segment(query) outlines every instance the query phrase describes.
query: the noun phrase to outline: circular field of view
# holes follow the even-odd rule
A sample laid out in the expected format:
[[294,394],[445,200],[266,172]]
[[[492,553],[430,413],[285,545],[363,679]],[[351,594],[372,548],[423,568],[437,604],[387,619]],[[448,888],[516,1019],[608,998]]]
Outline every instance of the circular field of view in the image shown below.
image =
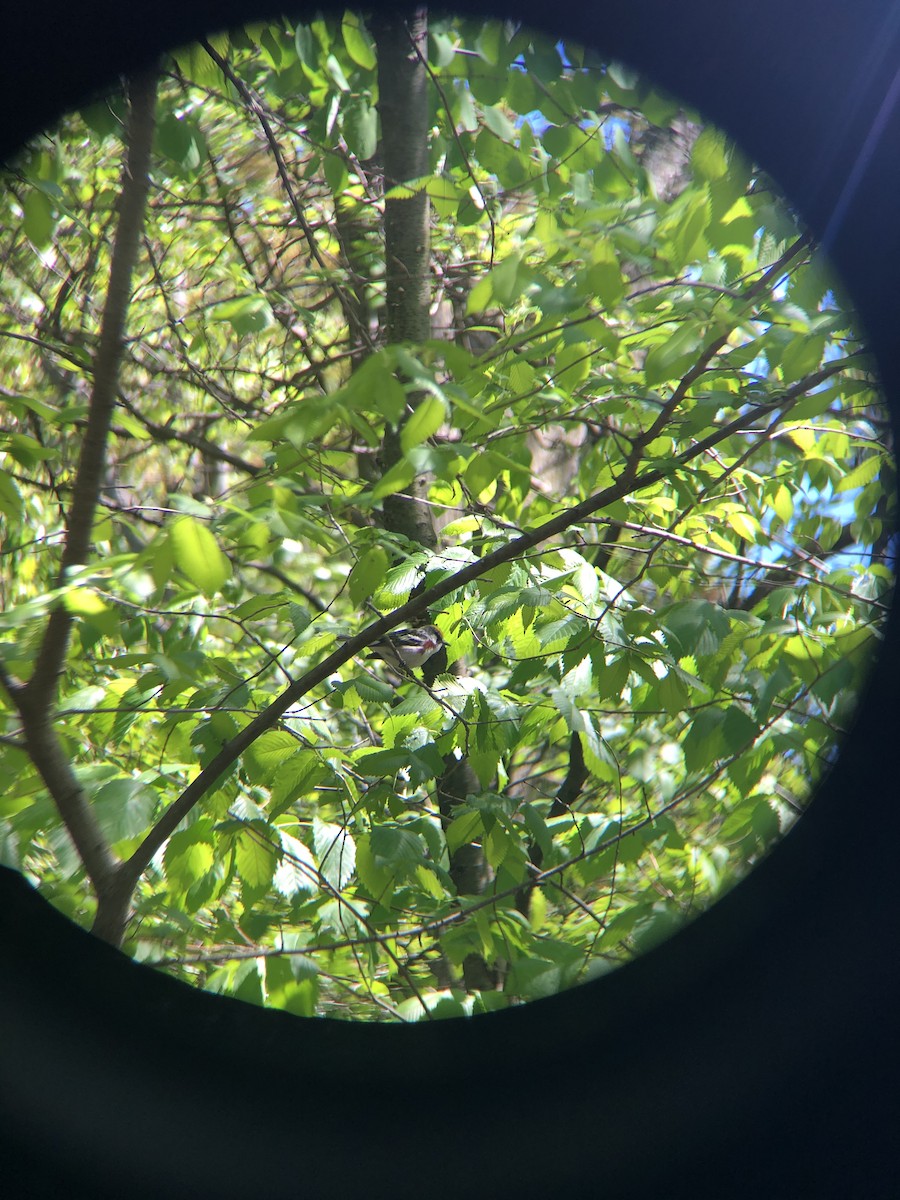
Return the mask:
[[434,17],[428,25],[347,15],[248,27],[183,50],[34,141],[2,175],[0,266],[0,860],[22,871],[60,910],[132,956],[197,986],[307,1016],[409,1021],[476,1014],[551,995],[630,960],[698,914],[743,877],[802,813],[847,728],[886,616],[892,579],[892,449],[872,365],[849,304],[799,217],[725,135],[618,63],[502,22]]

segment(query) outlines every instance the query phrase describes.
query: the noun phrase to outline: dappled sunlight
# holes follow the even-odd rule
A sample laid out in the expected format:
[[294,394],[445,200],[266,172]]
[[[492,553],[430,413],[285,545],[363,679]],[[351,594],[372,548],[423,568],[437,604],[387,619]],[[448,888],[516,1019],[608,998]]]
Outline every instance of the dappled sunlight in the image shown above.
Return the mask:
[[500,22],[439,17],[417,27],[345,17],[252,26],[173,53],[157,75],[69,117],[5,171],[0,246],[0,531],[0,759],[7,782],[0,804],[0,853],[63,911],[137,958],[201,987],[308,1016],[409,1021],[484,1013],[557,993],[648,951],[742,879],[802,814],[848,727],[887,613],[893,576],[893,450],[872,361],[823,253],[769,178],[719,131],[620,63]]

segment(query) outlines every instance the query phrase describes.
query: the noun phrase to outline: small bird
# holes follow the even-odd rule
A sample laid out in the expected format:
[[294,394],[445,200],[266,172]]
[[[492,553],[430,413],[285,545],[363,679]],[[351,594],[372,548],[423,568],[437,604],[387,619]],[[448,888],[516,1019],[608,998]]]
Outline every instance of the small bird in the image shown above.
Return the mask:
[[395,669],[410,670],[420,667],[434,654],[444,647],[444,640],[439,630],[433,624],[416,628],[403,628],[391,631],[383,638],[373,643],[369,649],[372,656],[379,658]]

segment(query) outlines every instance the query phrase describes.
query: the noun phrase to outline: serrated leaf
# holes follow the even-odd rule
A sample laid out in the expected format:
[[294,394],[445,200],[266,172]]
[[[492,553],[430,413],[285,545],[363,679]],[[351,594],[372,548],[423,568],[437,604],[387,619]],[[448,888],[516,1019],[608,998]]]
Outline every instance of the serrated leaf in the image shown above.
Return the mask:
[[163,857],[163,865],[166,877],[172,887],[185,891],[202,878],[212,868],[214,861],[214,851],[210,824],[206,821],[182,831],[177,832],[171,836],[166,846]]
[[728,148],[724,134],[707,125],[695,141],[691,154],[691,161],[696,174],[705,180],[714,181],[722,178],[728,173],[729,161]]
[[262,821],[254,820],[245,824],[237,839],[235,849],[235,863],[237,871],[245,885],[254,891],[262,891],[270,885],[278,862],[278,849],[272,843],[273,831]]
[[355,870],[356,856],[356,847],[354,839],[343,826],[324,822],[316,818],[313,824],[313,838],[316,855],[321,873],[333,889],[340,891],[352,878]]
[[444,900],[448,894],[438,878],[433,869],[425,865],[419,865],[415,871],[415,876],[426,893],[436,900]]
[[281,830],[282,857],[273,877],[273,885],[280,894],[289,899],[300,893],[307,894],[314,894],[319,890],[315,860],[309,848],[300,840]]
[[300,750],[279,764],[276,770],[274,782],[271,786],[272,802],[276,813],[282,811],[292,803],[309,798],[316,788],[327,777],[328,769],[320,757],[313,750]]
[[312,620],[310,613],[306,608],[294,602],[288,603],[288,616],[294,633],[299,634],[303,633],[309,626]]
[[670,715],[678,714],[688,706],[690,698],[690,693],[685,683],[674,670],[669,670],[664,677],[660,680],[655,692],[659,705]]
[[422,865],[426,850],[423,839],[411,830],[399,827],[382,826],[372,831],[371,846],[377,861],[382,860],[396,872],[398,878],[408,878]]
[[245,767],[252,782],[259,784],[270,784],[279,766],[289,758],[298,752],[298,741],[286,730],[271,730],[264,733],[251,744],[245,755]]
[[722,731],[725,714],[719,709],[701,709],[694,717],[682,739],[682,748],[684,752],[686,769],[692,773],[700,773],[707,769],[719,758],[725,754],[725,744]]
[[727,616],[721,608],[709,601],[697,599],[682,602],[673,606],[664,614],[663,623],[667,643],[679,657],[685,654],[708,655],[716,652],[721,642],[730,633],[730,624]]
[[759,727],[754,719],[736,704],[729,708],[722,723],[722,734],[727,748],[735,754],[744,752],[756,738],[759,732]]
[[872,455],[842,477],[835,486],[835,491],[839,493],[851,491],[865,486],[877,477],[883,465],[883,461],[879,455]]
[[584,762],[591,774],[596,778],[608,783],[615,783],[619,777],[620,771],[614,756],[604,740],[591,726],[585,723],[585,727],[579,734]]
[[546,896],[542,888],[533,888],[530,894],[530,902],[528,908],[528,919],[532,930],[536,932],[540,930],[546,922],[548,904]]
[[413,562],[403,562],[388,572],[382,592],[394,597],[405,596],[417,583],[421,577],[420,569]]

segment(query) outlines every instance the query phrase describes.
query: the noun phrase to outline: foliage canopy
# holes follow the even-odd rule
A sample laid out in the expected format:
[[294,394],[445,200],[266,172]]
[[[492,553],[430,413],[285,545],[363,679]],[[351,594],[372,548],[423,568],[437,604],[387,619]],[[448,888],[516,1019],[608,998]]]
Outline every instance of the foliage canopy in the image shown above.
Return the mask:
[[[553,993],[650,947],[740,878],[795,818],[849,716],[886,607],[892,459],[871,367],[820,253],[765,177],[725,137],[620,65],[499,22],[437,18],[421,39],[345,16],[245,28],[173,54],[153,79],[69,117],[5,173],[0,261],[2,663],[0,849],[63,910],[137,956],[208,988],[301,1013],[410,1019],[478,1012]],[[384,183],[392,136],[378,64],[392,40],[423,78],[425,171]],[[419,203],[429,222],[424,338],[398,339],[391,314],[391,271],[411,271],[386,226]],[[399,679],[357,654],[379,634],[398,623],[436,623],[448,644],[419,677]],[[123,294],[121,286],[131,218],[135,267]],[[139,194],[141,138],[149,158],[149,196]],[[115,313],[127,332],[109,370]],[[429,526],[396,515],[405,500]]]

